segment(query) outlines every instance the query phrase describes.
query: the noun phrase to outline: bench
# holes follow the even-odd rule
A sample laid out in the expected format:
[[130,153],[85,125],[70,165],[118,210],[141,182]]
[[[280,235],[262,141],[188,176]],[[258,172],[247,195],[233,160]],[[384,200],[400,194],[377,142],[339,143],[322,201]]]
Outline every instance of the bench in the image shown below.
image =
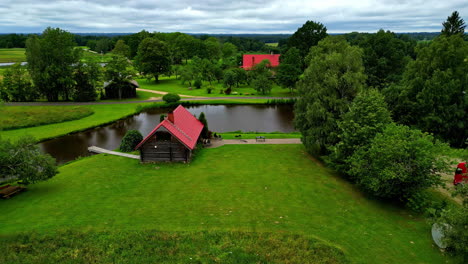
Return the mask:
[[265,142],[265,140],[266,140],[264,136],[257,136],[256,139],[257,142]]
[[26,189],[24,187],[7,185],[5,186],[0,187],[0,198],[6,199],[9,198],[14,195]]

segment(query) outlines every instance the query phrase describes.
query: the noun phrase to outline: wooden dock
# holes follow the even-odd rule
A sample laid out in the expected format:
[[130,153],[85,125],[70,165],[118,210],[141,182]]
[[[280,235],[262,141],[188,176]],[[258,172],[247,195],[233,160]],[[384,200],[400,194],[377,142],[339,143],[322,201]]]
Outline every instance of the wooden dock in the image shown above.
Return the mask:
[[95,146],[90,146],[89,148],[88,146],[88,151],[91,152],[100,154],[102,153],[106,154],[120,156],[135,159],[140,159],[140,156],[138,155],[129,154],[120,152],[113,151],[102,148]]

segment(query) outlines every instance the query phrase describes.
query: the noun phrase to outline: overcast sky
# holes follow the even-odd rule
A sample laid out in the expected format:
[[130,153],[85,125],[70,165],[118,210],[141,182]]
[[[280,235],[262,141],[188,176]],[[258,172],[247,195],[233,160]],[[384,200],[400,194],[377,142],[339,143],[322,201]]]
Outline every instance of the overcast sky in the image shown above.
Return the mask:
[[0,33],[31,33],[42,32],[47,26],[58,27],[73,32],[93,32],[112,33],[137,32],[142,30],[164,32],[207,33],[292,33],[308,20],[318,21],[324,24],[330,33],[339,33],[355,31],[366,32],[374,32],[381,28],[398,32],[441,31],[441,23],[456,9],[467,22],[468,20],[468,0],[304,0],[238,0],[226,1],[204,0],[193,1],[183,0],[18,0],[0,0]]

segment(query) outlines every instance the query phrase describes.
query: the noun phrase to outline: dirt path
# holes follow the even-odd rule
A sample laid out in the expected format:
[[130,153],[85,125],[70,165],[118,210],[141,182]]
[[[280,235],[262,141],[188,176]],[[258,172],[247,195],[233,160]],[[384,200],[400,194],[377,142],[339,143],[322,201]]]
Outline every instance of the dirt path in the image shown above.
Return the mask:
[[[168,94],[168,92],[152,90],[146,89],[136,88],[137,91],[140,91],[152,93],[162,95]],[[186,95],[179,94],[179,96],[183,97],[192,98],[199,98],[198,96],[194,96]],[[199,97],[202,98],[204,97]]]
[[206,148],[216,148],[225,145],[232,145],[237,144],[235,145],[250,144],[256,144],[260,145],[265,144],[302,144],[301,139],[297,138],[288,138],[286,139],[265,139],[265,141],[256,141],[256,139],[240,139],[218,140],[212,140],[212,144],[208,147]]

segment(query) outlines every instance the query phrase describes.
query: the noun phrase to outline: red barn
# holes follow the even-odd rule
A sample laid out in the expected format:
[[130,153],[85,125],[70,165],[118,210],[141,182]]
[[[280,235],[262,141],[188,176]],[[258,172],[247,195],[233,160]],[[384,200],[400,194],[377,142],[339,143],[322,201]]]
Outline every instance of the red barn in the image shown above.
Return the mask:
[[279,62],[280,54],[244,54],[243,57],[243,64],[242,68],[246,69],[244,70],[249,70],[254,66],[264,60],[269,60],[271,65],[271,67],[275,67],[279,66]]
[[167,118],[160,123],[137,145],[135,149],[140,151],[140,158],[142,162],[169,161],[179,161],[188,162],[191,158],[193,149],[195,148],[204,125],[180,104],[176,109],[168,114]]

